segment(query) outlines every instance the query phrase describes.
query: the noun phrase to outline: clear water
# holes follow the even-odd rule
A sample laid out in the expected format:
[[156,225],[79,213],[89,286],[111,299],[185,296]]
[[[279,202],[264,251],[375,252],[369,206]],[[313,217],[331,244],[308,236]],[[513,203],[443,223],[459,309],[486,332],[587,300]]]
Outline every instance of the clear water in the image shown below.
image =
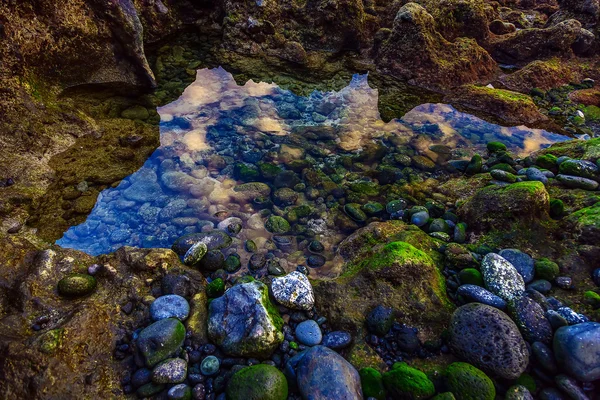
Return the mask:
[[[355,75],[348,86],[337,92],[314,92],[308,97],[298,96],[273,84],[249,82],[242,86],[237,85],[232,76],[221,68],[199,70],[195,82],[187,88],[179,99],[159,109],[161,145],[139,170],[123,180],[117,187],[108,189],[101,193],[93,210],[83,224],[71,227],[57,243],[64,247],[73,248],[95,255],[112,252],[122,246],[155,247],[170,247],[175,239],[185,234],[213,229],[225,216],[238,216],[244,221],[244,228],[230,250],[239,252],[243,259],[249,256],[243,249],[244,240],[253,239],[261,249],[272,236],[263,227],[265,218],[253,204],[233,190],[238,181],[233,178],[234,164],[238,162],[253,164],[268,161],[283,167],[293,160],[308,160],[329,175],[342,154],[359,154],[365,146],[375,141],[386,144],[389,154],[425,155],[441,166],[449,158],[469,158],[474,152],[482,151],[488,141],[499,140],[504,142],[513,153],[522,155],[567,138],[547,131],[522,127],[503,127],[489,123],[444,104],[423,104],[408,112],[403,118],[385,123],[380,118],[378,110],[378,91],[369,87],[366,75]],[[302,223],[330,250],[345,237],[328,219],[324,199],[309,200],[302,192],[296,205],[307,204],[315,207],[316,213]],[[360,173],[341,175],[345,182],[351,179],[368,179],[368,171],[376,169],[379,159],[360,166]],[[443,144],[450,148],[452,154],[441,154],[429,150],[432,144]],[[279,255],[290,260],[298,255],[289,251]],[[385,204],[385,192],[377,200]]]

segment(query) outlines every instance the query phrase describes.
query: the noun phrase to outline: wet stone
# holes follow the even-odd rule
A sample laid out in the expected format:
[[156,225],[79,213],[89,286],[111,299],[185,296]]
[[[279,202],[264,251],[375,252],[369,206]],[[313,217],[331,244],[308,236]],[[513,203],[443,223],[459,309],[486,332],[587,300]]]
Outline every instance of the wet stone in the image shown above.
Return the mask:
[[321,344],[332,349],[336,350],[344,348],[350,345],[352,339],[351,335],[347,332],[343,331],[335,331],[327,334],[323,337]]
[[192,245],[189,249],[185,254],[183,258],[184,265],[193,266],[199,264],[201,260],[206,254],[208,252],[208,248],[204,242],[197,242],[196,244]]
[[167,318],[176,318],[183,321],[188,317],[190,309],[189,305],[186,299],[178,295],[172,294],[159,297],[150,305],[150,312],[151,318],[155,321],[161,320]]
[[305,275],[296,271],[294,271],[285,276],[273,279],[271,287],[275,300],[279,303],[291,309],[304,310],[310,310],[314,304],[314,297],[311,284]]
[[253,253],[249,260],[248,267],[251,271],[256,271],[260,269],[265,265],[267,261],[265,255],[260,253]]
[[532,257],[525,253],[524,253],[517,249],[504,249],[499,252],[499,255],[505,259],[513,265],[517,271],[522,276],[525,283],[529,283],[533,280],[535,272],[535,263]]
[[145,361],[148,366],[152,366],[172,355],[178,352],[184,342],[185,336],[185,328],[179,320],[171,318],[167,318],[156,322],[142,330],[139,335],[137,341],[137,346]]
[[171,358],[173,359],[168,359],[161,362],[153,369],[152,376],[152,381],[159,384],[176,383],[180,383],[185,380],[187,373],[187,364],[185,360],[178,358]]
[[214,356],[210,355],[205,358],[202,362],[200,367],[203,375],[208,376],[215,375],[219,370],[220,366],[220,362],[218,358]]
[[475,302],[485,304],[502,310],[506,309],[506,302],[501,298],[495,295],[482,287],[470,284],[466,284],[460,286],[457,290],[457,295],[461,296],[467,302]]
[[314,346],[320,344],[322,339],[322,333],[320,328],[316,321],[312,320],[307,320],[302,322],[296,327],[295,334],[298,341],[302,344],[309,346]]
[[493,293],[507,301],[519,296],[525,291],[525,285],[522,277],[514,266],[500,255],[493,253],[489,253],[484,258],[481,265],[481,271],[486,288]]
[[87,295],[93,292],[97,285],[97,281],[93,276],[85,274],[73,274],[61,279],[58,283],[58,291],[60,295],[67,297],[78,297]]
[[306,261],[308,266],[312,268],[317,268],[321,267],[325,264],[326,260],[324,256],[316,254],[312,254],[307,257]]

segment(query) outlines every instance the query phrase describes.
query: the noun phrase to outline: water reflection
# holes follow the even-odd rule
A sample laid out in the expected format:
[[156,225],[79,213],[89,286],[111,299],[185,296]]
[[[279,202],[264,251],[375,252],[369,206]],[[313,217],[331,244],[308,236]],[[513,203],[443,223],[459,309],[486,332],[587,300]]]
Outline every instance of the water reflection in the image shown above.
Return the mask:
[[[330,217],[328,194],[325,185],[311,189],[312,182],[301,171],[310,166],[317,176],[341,175],[335,183],[343,186],[351,180],[369,180],[382,158],[363,164],[363,175],[351,176],[337,163],[341,154],[359,154],[365,146],[376,141],[386,144],[388,154],[425,155],[440,165],[449,158],[468,157],[491,140],[502,140],[514,153],[523,154],[567,138],[541,130],[522,127],[507,128],[491,124],[443,104],[424,104],[413,109],[401,119],[384,123],[380,118],[377,106],[378,91],[369,87],[366,75],[355,75],[348,86],[337,92],[314,92],[305,98],[272,84],[249,82],[239,87],[228,72],[219,68],[199,70],[195,81],[178,100],[159,109],[161,117],[161,145],[139,170],[125,179],[118,186],[101,192],[93,211],[84,223],[70,228],[57,243],[62,246],[82,250],[93,255],[111,252],[124,245],[146,247],[170,247],[175,239],[185,234],[216,229],[218,222],[228,216],[240,217],[244,227],[228,251],[240,253],[244,262],[249,256],[242,245],[246,239],[253,239],[259,249],[267,249],[273,236],[264,229],[266,198],[259,205],[256,200],[262,191],[238,191],[241,182],[261,181],[268,183],[272,192],[283,187],[293,189],[292,201],[266,207],[275,213],[289,217],[290,204],[311,206],[309,214],[291,221],[297,232],[322,240],[328,250],[345,236]],[[283,262],[301,263],[295,246],[274,251]],[[446,145],[452,152],[442,157],[429,149],[433,143]],[[384,193],[377,200],[384,201]]]

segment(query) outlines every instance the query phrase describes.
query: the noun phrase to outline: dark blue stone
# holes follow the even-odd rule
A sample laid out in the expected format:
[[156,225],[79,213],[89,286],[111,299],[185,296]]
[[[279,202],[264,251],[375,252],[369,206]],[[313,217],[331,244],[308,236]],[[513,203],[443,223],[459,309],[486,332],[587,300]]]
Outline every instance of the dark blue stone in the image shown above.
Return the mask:
[[531,256],[516,249],[504,249],[499,252],[500,256],[504,258],[511,263],[523,278],[525,283],[531,282],[534,278],[535,270],[534,266],[535,262]]
[[343,331],[335,331],[329,333],[324,336],[322,341],[322,345],[328,347],[332,349],[339,349],[347,347],[351,343],[352,339],[351,335],[347,332]]
[[498,296],[479,286],[470,284],[462,285],[457,289],[457,295],[460,295],[467,303],[471,302],[475,302],[484,304],[503,310],[506,308],[506,303],[503,299]]

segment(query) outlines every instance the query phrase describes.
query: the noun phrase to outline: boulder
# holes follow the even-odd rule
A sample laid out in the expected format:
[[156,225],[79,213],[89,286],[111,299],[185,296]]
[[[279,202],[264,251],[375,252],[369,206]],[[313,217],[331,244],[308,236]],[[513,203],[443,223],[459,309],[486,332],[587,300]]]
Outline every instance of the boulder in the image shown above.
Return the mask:
[[454,354],[458,357],[489,373],[508,379],[516,379],[525,371],[529,362],[529,355],[526,344],[514,322],[503,312],[493,307],[477,303],[471,303],[458,308],[452,316],[450,328],[450,346]]
[[378,66],[396,76],[416,84],[433,88],[449,88],[476,81],[484,80],[492,75],[497,69],[496,64],[489,54],[472,39],[458,38],[453,42],[447,41],[435,28],[436,24],[435,19],[422,6],[415,3],[408,3],[401,7],[396,14],[391,32],[388,38],[380,45],[377,57]]
[[185,328],[181,322],[174,318],[162,319],[152,324],[141,331],[137,340],[137,346],[145,361],[148,366],[153,366],[164,359],[177,353],[183,344],[185,337]]
[[209,338],[223,349],[226,354],[233,356],[256,357],[261,359],[268,358],[283,340],[282,326],[283,322],[278,312],[269,299],[268,287],[259,281],[238,284],[227,290],[223,296],[215,299],[209,304],[208,331]]
[[555,355],[558,363],[565,372],[577,379],[584,382],[591,382],[600,378],[600,323],[592,322],[588,322],[570,326],[565,326],[558,329],[554,335],[553,346]]

